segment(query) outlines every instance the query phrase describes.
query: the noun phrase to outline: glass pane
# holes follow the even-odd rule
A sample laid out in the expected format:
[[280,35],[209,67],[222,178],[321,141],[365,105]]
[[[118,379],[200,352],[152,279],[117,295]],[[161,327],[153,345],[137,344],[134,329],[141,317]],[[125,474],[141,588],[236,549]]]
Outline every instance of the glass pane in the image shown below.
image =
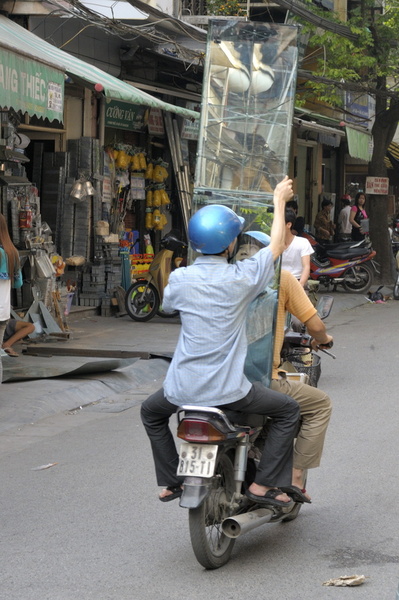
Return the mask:
[[[206,204],[224,204],[245,218],[246,223],[244,231],[259,230],[269,233],[273,215],[272,202],[274,188],[288,173],[289,157],[295,93],[297,65],[297,27],[219,18],[211,20],[209,24],[195,181],[193,199],[193,212]],[[269,385],[271,377],[275,323],[278,295],[279,271],[277,267],[275,280],[249,307],[247,322],[248,352],[245,370],[248,378]],[[245,260],[245,253],[240,257]]]
[[208,36],[194,198],[194,202],[207,203],[214,202],[223,204],[264,205],[271,202],[274,186],[287,174],[296,82],[297,50],[296,44],[297,28],[292,26],[219,19],[210,20]]

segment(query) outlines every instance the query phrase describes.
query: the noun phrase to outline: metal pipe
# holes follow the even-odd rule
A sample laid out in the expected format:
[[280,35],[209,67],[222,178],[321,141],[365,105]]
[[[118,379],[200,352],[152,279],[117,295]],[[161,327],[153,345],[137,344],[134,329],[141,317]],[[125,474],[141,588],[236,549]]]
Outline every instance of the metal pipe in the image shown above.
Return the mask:
[[101,94],[99,102],[99,113],[98,132],[99,144],[101,148],[104,146],[105,142],[105,96]]
[[239,443],[235,453],[234,470],[234,477],[235,481],[245,481],[245,475],[247,467],[248,449],[248,439],[249,437],[247,433],[244,438]]
[[225,535],[230,538],[236,538],[245,533],[269,522],[275,513],[272,509],[265,508],[261,508],[256,510],[243,514],[227,518],[222,523],[222,530]]

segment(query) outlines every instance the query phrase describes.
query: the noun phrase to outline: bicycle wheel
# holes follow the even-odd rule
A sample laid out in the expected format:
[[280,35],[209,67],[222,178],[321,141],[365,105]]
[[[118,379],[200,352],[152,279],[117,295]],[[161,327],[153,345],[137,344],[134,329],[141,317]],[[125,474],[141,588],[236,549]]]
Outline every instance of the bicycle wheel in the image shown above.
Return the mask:
[[189,527],[192,546],[198,562],[206,569],[216,569],[227,563],[231,555],[235,540],[228,537],[223,533],[221,526],[222,521],[233,514],[230,504],[235,489],[234,480],[234,470],[232,462],[225,453],[218,457],[214,476],[212,482],[212,490],[200,507],[189,510]]
[[343,287],[346,291],[358,293],[363,293],[367,291],[370,287],[372,283],[373,278],[373,274],[371,269],[368,265],[364,264],[360,264],[347,270],[344,275]]
[[128,314],[133,320],[140,321],[148,321],[156,315],[159,307],[159,295],[154,285],[144,280],[132,284],[126,293],[125,304],[126,310]]

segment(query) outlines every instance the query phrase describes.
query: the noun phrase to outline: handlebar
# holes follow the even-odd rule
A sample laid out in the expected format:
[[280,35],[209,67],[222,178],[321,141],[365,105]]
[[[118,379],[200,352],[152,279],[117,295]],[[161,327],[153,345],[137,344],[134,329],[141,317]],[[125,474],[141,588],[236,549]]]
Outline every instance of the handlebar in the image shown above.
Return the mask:
[[[309,334],[305,333],[295,332],[290,331],[285,334],[284,342],[289,344],[292,348],[310,348],[312,347],[311,343],[313,339]],[[335,355],[327,350],[327,348],[331,348],[333,346],[333,342],[329,342],[328,344],[322,345],[324,344],[317,345],[317,349],[325,353],[331,357],[337,359]]]
[[319,350],[325,353],[334,359],[336,359],[336,356],[332,353],[330,352],[318,345],[317,348]]

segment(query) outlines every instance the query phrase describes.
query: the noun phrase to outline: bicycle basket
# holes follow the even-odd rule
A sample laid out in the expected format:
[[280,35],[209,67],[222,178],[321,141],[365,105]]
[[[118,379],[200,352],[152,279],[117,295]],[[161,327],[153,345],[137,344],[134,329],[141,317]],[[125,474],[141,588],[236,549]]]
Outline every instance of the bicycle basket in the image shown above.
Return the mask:
[[297,349],[299,350],[286,356],[284,360],[287,362],[291,363],[297,372],[307,374],[309,378],[309,384],[316,388],[321,374],[321,359],[318,354],[308,351],[303,352],[303,349]]

